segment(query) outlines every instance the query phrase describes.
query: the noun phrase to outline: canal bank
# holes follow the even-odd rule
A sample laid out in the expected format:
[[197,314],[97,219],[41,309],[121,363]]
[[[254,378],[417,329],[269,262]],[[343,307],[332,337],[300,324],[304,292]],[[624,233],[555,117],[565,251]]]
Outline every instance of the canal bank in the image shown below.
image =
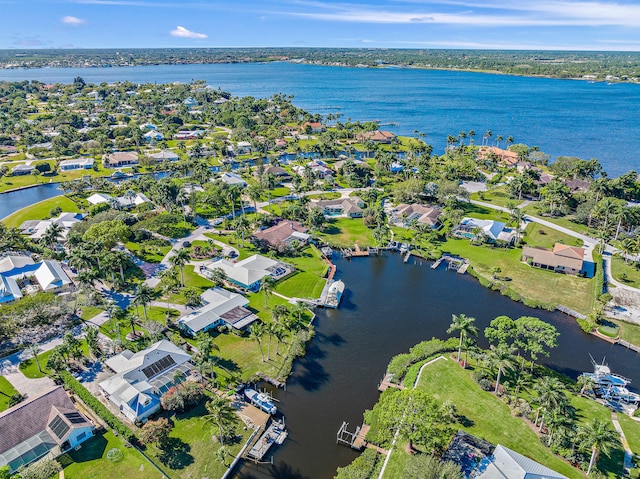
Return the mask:
[[[483,330],[494,317],[504,314],[514,318],[522,316],[535,316],[554,325],[559,330],[558,346],[541,363],[573,378],[592,369],[589,354],[599,361],[604,357],[615,371],[640,383],[639,356],[633,352],[583,333],[574,319],[560,313],[532,309],[481,286],[474,278],[442,269],[432,270],[429,262],[414,258],[405,265],[400,255],[386,252],[381,257],[357,258],[350,261],[337,259],[337,278],[348,284],[339,310],[318,310],[315,323],[316,336],[308,346],[307,355],[296,362],[285,391],[273,391],[280,401],[279,408],[285,416],[290,435],[286,444],[274,452],[274,466],[256,467],[245,463],[234,476],[245,479],[286,477],[317,479],[333,478],[336,468],[350,463],[357,454],[347,448],[335,444],[335,434],[344,420],[352,425],[361,424],[363,411],[372,407],[379,397],[377,387],[391,357],[408,349],[420,341],[434,337],[446,338],[452,314],[464,314],[475,317],[477,326]],[[489,346],[481,340],[480,347]]]

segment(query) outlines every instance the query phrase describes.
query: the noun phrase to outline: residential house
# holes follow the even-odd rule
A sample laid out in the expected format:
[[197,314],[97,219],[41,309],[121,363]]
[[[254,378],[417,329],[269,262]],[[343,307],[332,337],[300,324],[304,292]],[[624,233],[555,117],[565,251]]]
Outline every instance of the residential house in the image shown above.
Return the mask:
[[264,169],[265,174],[269,174],[274,176],[278,182],[283,182],[291,180],[291,176],[289,172],[285,168],[278,166],[269,166]]
[[160,141],[164,139],[164,135],[160,132],[156,130],[150,130],[143,135],[143,137],[147,142],[156,141]]
[[360,198],[355,196],[353,197],[341,198],[329,200],[312,200],[309,207],[319,209],[327,217],[336,217],[359,218],[363,217],[363,210],[365,207],[365,202]]
[[57,293],[68,291],[73,287],[73,283],[56,260],[47,260],[36,263],[29,257],[22,256],[2,258],[2,267],[4,271],[0,272],[0,303],[8,303],[20,299],[26,294],[35,293],[39,291]]
[[327,129],[319,122],[306,122],[301,125],[301,132],[305,134],[308,130],[312,133],[320,133],[325,131]]
[[117,152],[108,155],[104,161],[105,167],[110,168],[117,168],[129,166],[138,164],[138,156],[137,152]]
[[309,162],[304,166],[298,165],[293,167],[293,170],[300,176],[305,177],[307,170],[310,170],[312,174],[316,177],[320,179],[324,179],[330,176],[334,176],[334,171],[328,167],[324,161],[320,160],[314,160]]
[[181,317],[178,321],[180,328],[189,335],[194,336],[199,332],[205,332],[220,326],[226,325],[238,330],[243,329],[259,318],[245,307],[249,304],[249,300],[245,296],[216,287],[207,290],[200,296],[204,305],[186,316]]
[[205,276],[209,275],[214,269],[219,268],[223,270],[226,275],[228,281],[250,291],[257,291],[260,287],[262,279],[269,275],[276,280],[278,280],[292,272],[291,266],[281,262],[256,254],[241,261],[233,262],[222,259],[208,264],[202,271]]
[[567,477],[540,464],[506,447],[499,444],[496,447],[492,455],[483,459],[482,466],[477,469],[477,473],[473,475],[473,479],[568,479]]
[[36,168],[32,165],[21,164],[16,166],[11,170],[11,175],[14,176],[30,175]]
[[219,179],[226,184],[230,186],[233,185],[237,185],[243,188],[247,186],[247,183],[240,175],[233,173],[226,172],[221,175]]
[[167,161],[175,161],[179,160],[179,155],[169,150],[166,149],[159,152],[150,154],[149,157],[153,159],[158,162]]
[[5,154],[12,154],[17,153],[18,150],[16,146],[10,145],[0,145],[0,153]]
[[411,204],[400,204],[393,209],[391,213],[391,222],[397,226],[405,227],[414,224],[425,224],[432,228],[436,228],[439,224],[439,218],[442,212],[439,208],[428,205],[415,203]]
[[72,226],[83,220],[84,215],[80,213],[66,212],[62,212],[58,217],[47,220],[28,220],[22,223],[19,228],[21,233],[27,235],[32,239],[40,239],[53,224],[59,225],[62,229],[60,236],[66,238],[67,235]]
[[584,263],[585,251],[583,248],[570,246],[559,243],[556,243],[552,250],[541,248],[527,246],[523,246],[522,261],[527,263],[534,267],[551,270],[555,272],[577,275],[585,273],[584,268]]
[[90,205],[94,205],[104,203],[109,203],[113,201],[113,197],[107,194],[101,193],[95,193],[87,197],[87,201]]
[[154,124],[150,123],[146,123],[146,124],[141,125],[141,129],[152,130],[156,130],[157,128],[158,127]]
[[252,151],[252,146],[250,142],[244,141],[238,141],[236,145],[234,152],[237,155],[250,154]]
[[8,465],[10,473],[14,473],[19,469],[45,457],[55,458],[70,450],[78,447],[85,441],[94,435],[94,424],[77,409],[61,385],[18,404],[0,413],[0,468]]
[[177,132],[174,136],[174,138],[178,140],[197,139],[201,137],[204,133],[204,130],[196,130],[192,131],[186,130],[182,130]]
[[191,374],[192,367],[190,363],[191,356],[168,340],[162,340],[137,353],[127,350],[105,361],[106,366],[116,374],[99,383],[100,392],[115,405],[124,416],[133,422],[145,422],[149,416],[158,411],[161,407],[160,398],[173,386],[180,383]]
[[183,102],[183,104],[190,108],[193,107],[197,106],[199,105],[198,101],[191,97],[187,97]]
[[589,190],[590,185],[589,181],[579,178],[575,178],[577,179],[564,180],[563,184],[564,183],[569,189],[572,193],[577,192],[585,192]]
[[478,160],[495,159],[500,163],[505,166],[510,167],[515,167],[519,161],[519,157],[517,153],[509,150],[505,150],[497,147],[482,146],[478,148],[477,156]]
[[515,231],[506,227],[505,223],[493,220],[485,220],[467,217],[462,220],[459,225],[454,228],[452,234],[460,238],[477,239],[481,234],[488,242],[494,242],[497,240],[504,241],[511,244],[515,239]]
[[272,248],[276,248],[283,244],[290,245],[294,240],[301,244],[306,244],[310,237],[307,233],[308,228],[298,221],[282,220],[275,225],[265,229],[256,231],[251,237],[261,243],[265,244]]
[[390,172],[393,173],[398,173],[404,171],[404,165],[398,162],[392,162],[390,166]]
[[387,131],[374,130],[376,131],[365,132],[360,139],[363,141],[372,141],[377,143],[388,144],[392,142],[397,136],[391,132]]
[[59,163],[59,169],[62,171],[69,171],[81,169],[92,169],[94,165],[94,159],[89,157],[84,158],[74,159],[64,160]]

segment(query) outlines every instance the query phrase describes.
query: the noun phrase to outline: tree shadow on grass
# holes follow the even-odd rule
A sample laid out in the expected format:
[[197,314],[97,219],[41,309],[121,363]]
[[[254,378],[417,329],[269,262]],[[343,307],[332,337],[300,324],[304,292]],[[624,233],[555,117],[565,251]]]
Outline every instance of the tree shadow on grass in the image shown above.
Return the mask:
[[190,454],[191,446],[178,438],[169,437],[162,445],[159,449],[158,458],[162,464],[173,470],[178,470],[183,469],[194,463],[194,457]]
[[108,444],[107,440],[102,433],[96,433],[96,435],[92,438],[83,443],[81,448],[77,451],[73,450],[65,454],[58,459],[63,468],[75,463],[80,463],[102,459]]

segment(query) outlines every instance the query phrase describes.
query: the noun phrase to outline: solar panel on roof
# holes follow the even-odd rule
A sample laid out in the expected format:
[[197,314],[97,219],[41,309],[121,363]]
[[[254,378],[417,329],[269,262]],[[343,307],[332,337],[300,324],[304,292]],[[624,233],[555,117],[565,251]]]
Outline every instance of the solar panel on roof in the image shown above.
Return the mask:
[[70,413],[66,413],[65,416],[72,424],[77,424],[85,422],[84,418],[80,413],[76,412],[72,412]]
[[49,427],[56,436],[61,440],[65,435],[69,431],[70,427],[60,416],[56,416],[49,425]]
[[142,369],[143,374],[149,379],[153,377],[172,366],[176,363],[171,355],[168,355],[146,367]]

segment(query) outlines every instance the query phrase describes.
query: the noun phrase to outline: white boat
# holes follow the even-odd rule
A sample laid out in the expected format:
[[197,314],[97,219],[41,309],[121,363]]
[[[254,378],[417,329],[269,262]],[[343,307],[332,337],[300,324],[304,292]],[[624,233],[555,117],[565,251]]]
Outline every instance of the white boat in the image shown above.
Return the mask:
[[616,401],[621,401],[625,403],[636,403],[640,402],[640,395],[629,391],[626,387],[616,386],[610,386],[603,392],[603,398]]
[[340,280],[334,282],[329,286],[325,303],[325,307],[332,308],[337,308],[340,302],[342,296],[344,292],[345,286],[344,282]]
[[271,399],[267,394],[259,392],[250,388],[246,388],[244,392],[245,396],[249,399],[252,404],[267,413],[273,415],[277,413],[277,409]]
[[623,388],[629,384],[631,380],[622,376],[612,373],[609,367],[604,364],[604,359],[602,364],[597,364],[592,358],[592,362],[594,366],[594,373],[584,373],[581,375],[592,379],[597,387],[605,387],[614,386]]

